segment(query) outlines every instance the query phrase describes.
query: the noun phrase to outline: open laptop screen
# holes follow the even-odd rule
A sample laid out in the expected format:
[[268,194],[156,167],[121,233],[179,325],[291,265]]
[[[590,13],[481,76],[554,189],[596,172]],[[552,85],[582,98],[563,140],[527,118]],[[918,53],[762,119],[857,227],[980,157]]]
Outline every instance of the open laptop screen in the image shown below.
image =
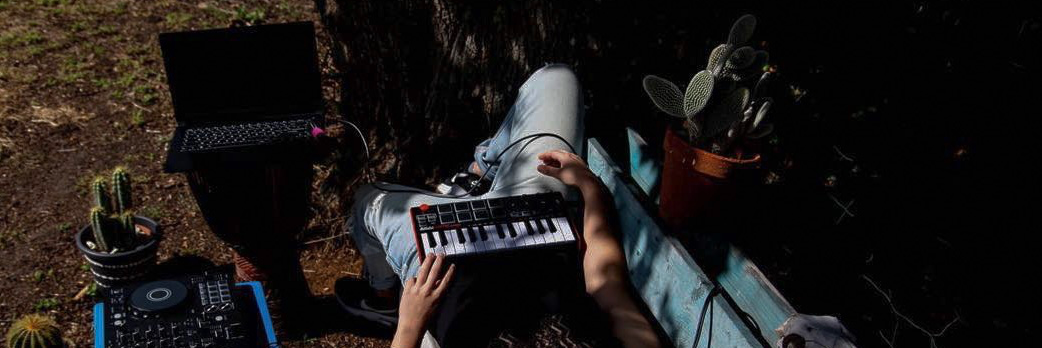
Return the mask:
[[283,117],[288,114],[304,113],[321,111],[321,90],[313,25],[309,22],[294,23],[235,28],[161,34],[159,38],[175,113],[179,123],[202,123],[228,121],[261,120]]

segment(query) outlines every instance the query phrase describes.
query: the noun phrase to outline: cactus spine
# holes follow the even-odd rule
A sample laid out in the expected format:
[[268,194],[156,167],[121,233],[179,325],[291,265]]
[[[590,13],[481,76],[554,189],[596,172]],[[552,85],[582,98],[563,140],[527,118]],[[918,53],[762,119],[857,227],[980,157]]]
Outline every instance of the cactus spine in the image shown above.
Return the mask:
[[646,76],[643,84],[646,92],[658,108],[669,115],[684,118],[682,127],[692,145],[708,149],[718,154],[727,155],[740,151],[733,148],[741,145],[740,139],[757,139],[770,133],[773,127],[763,121],[771,104],[771,98],[765,95],[771,73],[767,71],[768,53],[745,45],[751,38],[757,22],[753,15],[744,15],[733,24],[726,42],[712,50],[706,68],[694,75],[683,94],[680,88],[667,80],[651,75]]
[[112,174],[113,192],[114,190],[116,201],[116,209],[115,213],[121,214],[132,208],[131,191],[129,174],[124,167],[116,167]]
[[7,348],[58,348],[66,346],[61,336],[61,330],[55,321],[51,318],[43,315],[35,314],[31,314],[23,317],[12,324],[6,335]]

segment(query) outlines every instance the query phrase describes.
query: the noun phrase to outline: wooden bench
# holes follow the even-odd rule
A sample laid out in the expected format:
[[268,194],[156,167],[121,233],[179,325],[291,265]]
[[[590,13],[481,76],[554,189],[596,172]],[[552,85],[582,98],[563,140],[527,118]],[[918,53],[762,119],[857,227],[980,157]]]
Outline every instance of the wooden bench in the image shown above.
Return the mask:
[[604,183],[613,195],[615,205],[619,213],[624,247],[633,284],[659,323],[678,348],[698,347],[755,347],[772,346],[779,338],[775,330],[797,313],[752,262],[733,246],[729,246],[724,269],[714,278],[709,277],[677,240],[665,234],[656,217],[656,202],[660,164],[648,155],[648,145],[634,130],[628,130],[630,177],[612,159],[596,139],[588,140],[587,160],[592,170]]

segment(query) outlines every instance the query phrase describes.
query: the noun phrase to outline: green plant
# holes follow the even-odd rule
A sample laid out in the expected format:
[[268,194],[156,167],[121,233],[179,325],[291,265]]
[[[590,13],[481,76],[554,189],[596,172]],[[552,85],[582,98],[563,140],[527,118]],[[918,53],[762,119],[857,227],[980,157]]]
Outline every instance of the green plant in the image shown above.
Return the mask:
[[113,172],[111,178],[111,194],[104,178],[96,178],[92,183],[91,188],[94,205],[91,210],[89,218],[94,238],[92,249],[102,252],[110,252],[116,250],[126,250],[132,247],[137,238],[137,231],[134,221],[130,176],[125,167],[116,167]]
[[41,300],[34,304],[34,309],[38,311],[43,311],[55,308],[62,302],[56,298],[47,298]]
[[56,348],[65,346],[64,341],[61,335],[61,329],[54,320],[50,317],[38,314],[29,314],[21,318],[12,324],[6,335],[7,348]]
[[652,75],[646,76],[643,82],[644,88],[654,104],[662,111],[683,120],[681,130],[693,146],[704,148],[721,155],[741,154],[740,144],[743,139],[758,139],[770,133],[774,127],[764,121],[773,101],[766,94],[772,75],[766,68],[768,57],[767,52],[744,45],[749,41],[756,26],[756,18],[751,15],[744,15],[737,20],[732,27],[726,42],[711,51],[706,68],[695,74],[684,91],[668,80]]

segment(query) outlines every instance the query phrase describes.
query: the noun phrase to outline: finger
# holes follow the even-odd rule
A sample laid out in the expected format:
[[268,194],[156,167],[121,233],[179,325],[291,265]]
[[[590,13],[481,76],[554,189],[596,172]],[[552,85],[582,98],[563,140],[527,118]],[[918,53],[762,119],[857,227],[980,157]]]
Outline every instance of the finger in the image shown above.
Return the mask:
[[421,265],[421,267],[418,272],[418,277],[417,281],[420,285],[425,283],[433,261],[439,256],[436,254],[433,255],[428,255],[424,260]]
[[405,290],[410,289],[416,284],[416,277],[410,277],[406,282],[404,286],[404,288]]
[[441,280],[441,282],[437,287],[434,292],[435,297],[440,297],[445,290],[448,286],[448,285],[452,280],[455,270],[455,266],[453,263],[448,269],[445,275]]
[[561,169],[546,165],[538,165],[537,167],[537,171],[544,175],[550,176],[555,178],[559,178],[559,174],[561,170]]
[[563,152],[559,150],[554,150],[552,151],[544,152],[538,155],[538,160],[539,159],[545,162],[551,161],[560,163],[568,158],[568,153]]
[[432,288],[434,282],[440,278],[440,274],[441,268],[443,264],[444,257],[439,255],[434,261],[431,268],[430,272],[430,276],[427,278],[425,282],[421,284],[428,288]]

